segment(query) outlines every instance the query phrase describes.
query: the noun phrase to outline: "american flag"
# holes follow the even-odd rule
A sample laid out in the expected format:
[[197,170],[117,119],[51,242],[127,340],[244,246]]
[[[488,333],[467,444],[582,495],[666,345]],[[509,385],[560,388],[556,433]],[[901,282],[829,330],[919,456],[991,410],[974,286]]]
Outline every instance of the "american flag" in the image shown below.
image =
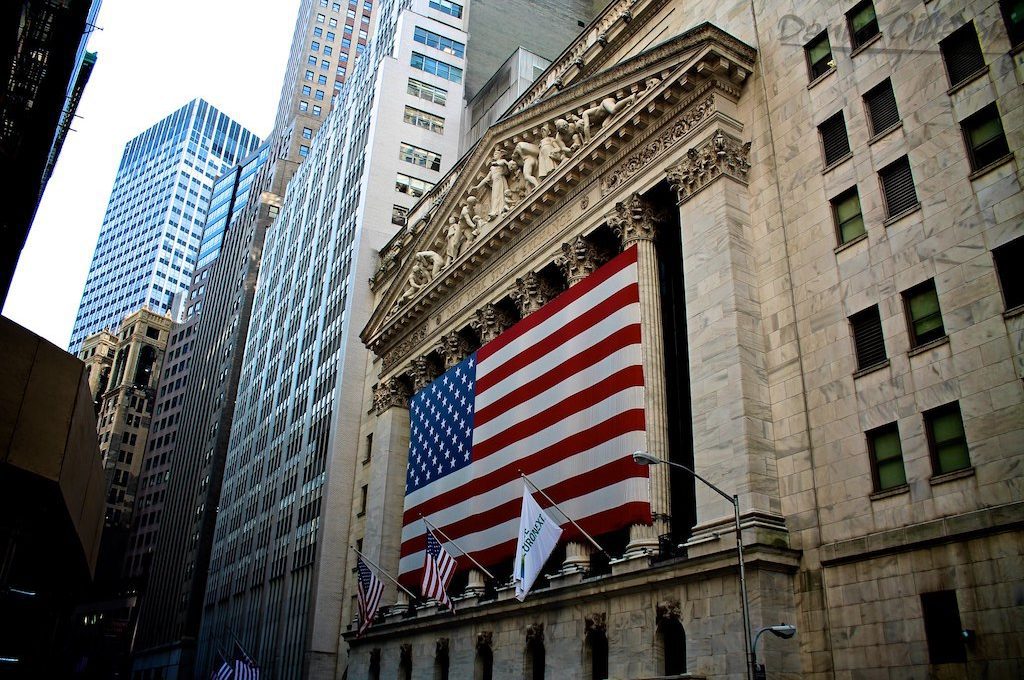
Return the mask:
[[454,611],[454,607],[447,593],[447,588],[455,572],[456,566],[456,561],[441,545],[432,532],[428,529],[426,535],[426,545],[424,571],[421,591],[424,597],[431,597]]
[[[632,451],[645,449],[644,397],[636,249],[632,247],[528,317],[519,322],[417,393],[410,402],[411,430],[399,571],[402,582],[414,586],[423,564],[427,540],[422,530],[421,515],[486,567],[512,557],[516,543],[521,502],[520,471],[527,474],[590,534],[598,535],[637,523],[651,523],[647,469],[632,462]],[[562,539],[578,538],[578,531],[568,525]]]
[[231,680],[234,672],[231,664],[227,660],[223,660],[223,662],[219,669],[214,672],[212,676],[212,680]]
[[380,603],[383,590],[383,583],[371,571],[366,565],[361,557],[357,557],[358,583],[357,599],[360,619],[357,635],[362,635],[371,625]]
[[236,659],[235,664],[233,680],[259,680],[259,668],[251,659]]

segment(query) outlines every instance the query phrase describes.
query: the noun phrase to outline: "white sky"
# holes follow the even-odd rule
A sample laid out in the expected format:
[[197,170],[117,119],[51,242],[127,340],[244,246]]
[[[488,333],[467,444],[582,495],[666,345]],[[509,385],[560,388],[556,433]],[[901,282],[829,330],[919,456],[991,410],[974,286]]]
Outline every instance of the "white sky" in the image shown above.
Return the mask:
[[93,32],[87,49],[98,53],[98,61],[83,96],[75,119],[37,213],[2,314],[61,347],[66,348],[121,153],[127,141],[194,97],[202,97],[264,139],[272,125],[300,0],[103,0],[97,23],[102,30]]

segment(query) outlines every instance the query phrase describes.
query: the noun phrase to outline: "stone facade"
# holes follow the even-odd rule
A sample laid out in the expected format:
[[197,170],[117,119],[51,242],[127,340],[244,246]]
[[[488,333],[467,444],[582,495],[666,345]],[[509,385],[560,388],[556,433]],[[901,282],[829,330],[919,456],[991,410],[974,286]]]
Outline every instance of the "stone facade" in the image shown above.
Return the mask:
[[[348,540],[392,573],[397,572],[409,415],[402,396],[448,362],[449,351],[468,352],[536,309],[626,245],[655,235],[645,275],[640,261],[650,453],[691,464],[702,477],[739,497],[752,628],[789,622],[799,629],[793,641],[764,636],[757,652],[770,677],[1014,677],[1022,674],[1021,475],[1024,434],[1024,324],[1011,292],[1021,276],[993,258],[1024,235],[1024,200],[1016,154],[1022,147],[1020,68],[998,5],[982,3],[722,3],[613,2],[518,103],[411,213],[408,228],[387,244],[373,282],[376,306],[362,337],[375,356],[366,368],[366,384],[379,386],[358,427],[367,454],[354,471],[353,489],[367,488],[367,503],[354,502]],[[538,658],[557,678],[595,677],[596,638],[608,644],[608,678],[745,677],[744,643],[731,505],[709,488],[657,466],[650,475],[654,527],[635,527],[609,572],[560,572],[520,604],[507,588],[456,597],[457,617],[420,604],[413,619],[395,607],[359,639],[350,626],[348,677],[534,677]],[[1009,153],[973,168],[961,123],[993,103]],[[975,32],[985,67],[953,85],[942,54],[964,25]],[[917,287],[932,281],[942,322],[938,337],[920,342]],[[858,350],[864,331],[850,318],[877,305],[882,355],[866,367]],[[825,164],[819,130],[840,111],[850,151]],[[890,81],[899,121],[873,132],[870,95]],[[855,186],[864,234],[840,236],[836,205]],[[883,475],[879,428],[895,426],[900,482]],[[915,197],[899,211],[889,171],[906,156]],[[813,80],[806,55],[826,30],[832,59]],[[443,258],[450,219],[468,226],[453,256]],[[657,276],[674,260],[682,286],[674,293]],[[656,347],[674,328],[685,335],[682,353]],[[342,621],[354,620],[355,579],[349,579]],[[673,407],[686,416],[686,443],[674,438]],[[526,144],[559,151],[532,166]],[[694,517],[685,518],[675,497],[689,493]],[[944,462],[950,445],[962,455],[953,464]],[[870,27],[851,45],[853,25]],[[656,541],[670,532],[680,547]],[[592,637],[598,618],[605,634]]]

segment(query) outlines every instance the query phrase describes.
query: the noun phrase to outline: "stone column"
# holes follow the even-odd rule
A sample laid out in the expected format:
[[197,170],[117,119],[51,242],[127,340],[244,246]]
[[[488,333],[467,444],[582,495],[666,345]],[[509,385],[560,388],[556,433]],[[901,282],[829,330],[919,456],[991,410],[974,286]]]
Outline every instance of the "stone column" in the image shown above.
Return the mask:
[[[601,265],[601,259],[595,247],[586,239],[582,236],[578,236],[571,241],[562,245],[562,255],[556,258],[555,263],[564,275],[569,287],[576,285],[596,270]],[[566,557],[561,568],[561,573],[566,574],[584,571],[589,567],[590,555],[592,548],[589,542],[573,541],[566,544]]]
[[[788,538],[782,517],[771,403],[764,336],[760,329],[762,318],[758,268],[747,186],[750,146],[720,129],[690,147],[680,163],[668,169],[667,180],[678,195],[682,245],[693,430],[694,470],[725,491],[739,495],[746,542],[785,544]],[[697,524],[687,552],[692,557],[716,550],[732,549],[732,536],[723,542],[703,539],[730,534],[734,523],[732,505],[701,483],[696,484]]]
[[[372,462],[368,482],[365,530],[363,541],[363,553],[393,575],[397,574],[401,541],[402,515],[409,441],[409,389],[399,378],[390,378],[375,386],[373,393],[373,406],[376,417],[371,458]],[[404,594],[385,578],[383,602],[406,603]]]
[[513,319],[505,312],[493,304],[489,303],[476,312],[476,319],[471,322],[471,326],[480,334],[481,344],[485,344],[495,338],[513,323]]
[[[606,217],[607,224],[621,241],[623,251],[635,245],[637,253],[644,382],[645,414],[647,451],[659,459],[668,461],[669,457],[661,299],[658,263],[654,240],[656,231],[657,216],[653,208],[638,194],[634,193],[624,202],[616,204],[615,210]],[[670,533],[671,496],[668,465],[657,465],[649,467],[650,483],[650,498],[653,526],[635,525],[631,527],[626,556],[643,554],[645,549],[658,550],[658,536]]]
[[529,272],[523,277],[515,279],[515,285],[510,294],[518,309],[522,318],[526,318],[530,314],[537,311],[557,294],[553,286],[541,276],[535,272]]

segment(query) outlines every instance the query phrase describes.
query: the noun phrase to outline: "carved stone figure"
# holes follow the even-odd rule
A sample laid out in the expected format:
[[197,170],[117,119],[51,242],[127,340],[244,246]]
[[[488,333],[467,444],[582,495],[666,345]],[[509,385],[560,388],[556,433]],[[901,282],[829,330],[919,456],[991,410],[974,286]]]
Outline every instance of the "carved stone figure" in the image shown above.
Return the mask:
[[488,210],[488,219],[492,219],[500,215],[505,199],[505,193],[508,189],[508,176],[515,171],[516,165],[514,161],[503,159],[501,147],[495,147],[487,174],[480,182],[471,189],[471,193],[477,193],[485,187],[490,187],[490,202]]
[[569,154],[573,153],[581,147],[583,142],[582,137],[577,131],[576,121],[579,119],[575,116],[571,115],[563,119],[556,119],[555,124],[556,133],[560,141]]
[[479,234],[479,227],[482,222],[481,218],[474,215],[475,207],[478,201],[475,196],[469,195],[466,204],[462,208],[458,216],[454,215],[450,216],[446,232],[446,253],[445,264],[450,265],[467,247]]
[[539,144],[538,163],[538,177],[542,178],[551,173],[570,152],[569,148],[555,135],[551,125],[546,123],[541,128],[542,137]]
[[460,221],[458,216],[452,215],[449,219],[446,231],[446,263],[449,264],[455,260],[461,252],[463,243],[461,236],[463,231],[460,227]]
[[522,176],[529,185],[531,189],[537,187],[539,183],[537,175],[537,168],[540,150],[537,145],[524,141],[517,144],[513,152],[513,159],[521,165],[522,169]]
[[590,141],[593,126],[602,127],[604,123],[638,100],[649,89],[661,81],[656,78],[650,78],[646,82],[644,87],[621,99],[613,97],[606,97],[593,106],[583,111],[582,116],[584,139]]
[[432,251],[419,251],[413,257],[413,264],[406,282],[406,288],[398,302],[399,306],[410,300],[423,288],[439,274],[445,263],[445,258]]

